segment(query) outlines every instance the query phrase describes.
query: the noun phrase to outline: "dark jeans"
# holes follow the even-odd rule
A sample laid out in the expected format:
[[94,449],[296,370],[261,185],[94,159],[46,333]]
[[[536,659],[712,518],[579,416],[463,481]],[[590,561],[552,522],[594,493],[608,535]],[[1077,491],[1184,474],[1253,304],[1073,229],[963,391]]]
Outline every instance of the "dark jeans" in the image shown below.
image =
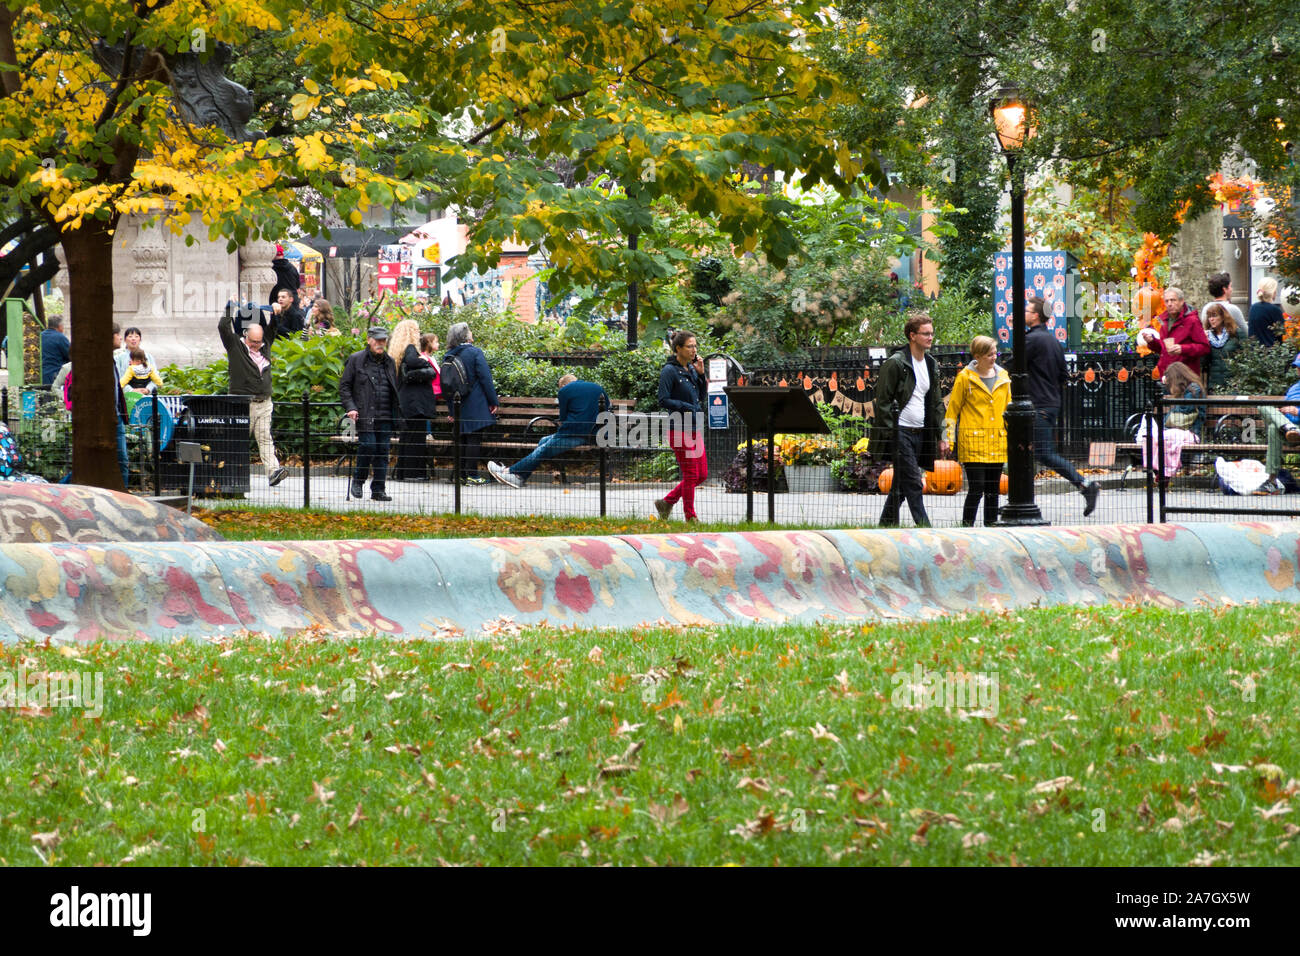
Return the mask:
[[430,477],[430,470],[432,463],[432,446],[426,441],[430,419],[424,418],[409,418],[403,420],[394,475],[397,480],[420,480]]
[[1085,482],[1082,477],[1068,460],[1057,453],[1055,445],[1055,435],[1060,408],[1041,408],[1035,410],[1034,437],[1034,453],[1037,460],[1068,480],[1077,488],[1082,488]]
[[924,473],[918,462],[924,429],[897,427],[896,434],[895,474],[888,497],[878,523],[882,526],[896,527],[899,523],[901,500],[906,499],[914,524],[918,527],[929,527],[930,523],[923,502]]
[[523,481],[527,481],[538,466],[546,461],[559,456],[590,441],[590,436],[567,434],[552,434],[542,438],[534,451],[511,467],[508,470]]
[[981,499],[984,503],[984,526],[993,526],[997,520],[1000,482],[1004,463],[984,463],[968,462],[963,464],[966,472],[967,492],[963,509],[963,526],[974,526]]
[[364,483],[373,468],[373,476],[370,483],[371,492],[383,492],[385,488],[390,449],[392,425],[390,420],[382,420],[373,422],[373,430],[360,432],[356,467],[353,476],[353,481]]
[[479,478],[479,464],[481,456],[482,430],[466,433],[462,433],[460,437],[462,454],[461,459],[461,479]]

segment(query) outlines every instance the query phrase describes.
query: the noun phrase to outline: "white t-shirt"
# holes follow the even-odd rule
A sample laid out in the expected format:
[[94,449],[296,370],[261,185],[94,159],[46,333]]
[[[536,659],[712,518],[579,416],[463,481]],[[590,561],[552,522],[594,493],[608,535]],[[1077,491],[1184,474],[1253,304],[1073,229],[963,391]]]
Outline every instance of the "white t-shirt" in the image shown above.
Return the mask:
[[899,423],[902,427],[921,428],[925,426],[925,398],[931,384],[925,359],[918,360],[909,353],[916,380],[916,387],[909,401],[900,413]]

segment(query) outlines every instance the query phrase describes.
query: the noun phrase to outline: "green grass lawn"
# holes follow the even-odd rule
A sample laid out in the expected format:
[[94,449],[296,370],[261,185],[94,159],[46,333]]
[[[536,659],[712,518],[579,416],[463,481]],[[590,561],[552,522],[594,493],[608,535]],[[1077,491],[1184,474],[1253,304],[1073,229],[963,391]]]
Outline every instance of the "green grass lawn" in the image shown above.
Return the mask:
[[391,538],[411,539],[580,535],[603,535],[770,530],[782,531],[843,526],[822,524],[783,524],[776,527],[765,522],[733,522],[685,524],[681,521],[663,522],[651,519],[620,517],[559,517],[542,515],[404,514],[399,513],[310,511],[242,506],[237,509],[197,510],[195,515],[231,541]]
[[[242,636],[218,643],[118,644],[58,649],[27,644],[0,648],[0,673],[99,673],[105,689],[100,717],[72,707],[0,708],[0,864],[566,864],[1276,864],[1296,864],[1295,777],[1300,776],[1300,608],[1274,605],[1189,612],[1059,609],[901,625],[517,633],[508,622],[472,641],[274,640]],[[978,694],[945,710],[908,690],[917,669],[978,675]]]

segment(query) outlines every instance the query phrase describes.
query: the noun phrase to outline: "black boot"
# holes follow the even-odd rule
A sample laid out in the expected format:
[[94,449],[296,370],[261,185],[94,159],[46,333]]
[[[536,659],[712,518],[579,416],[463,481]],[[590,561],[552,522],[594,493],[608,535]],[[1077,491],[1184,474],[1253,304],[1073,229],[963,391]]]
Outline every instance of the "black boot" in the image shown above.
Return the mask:
[[348,497],[360,499],[364,497],[364,481],[353,478],[350,483]]
[[371,489],[371,499],[375,501],[388,502],[394,499],[387,495],[383,486],[376,487],[372,482]]

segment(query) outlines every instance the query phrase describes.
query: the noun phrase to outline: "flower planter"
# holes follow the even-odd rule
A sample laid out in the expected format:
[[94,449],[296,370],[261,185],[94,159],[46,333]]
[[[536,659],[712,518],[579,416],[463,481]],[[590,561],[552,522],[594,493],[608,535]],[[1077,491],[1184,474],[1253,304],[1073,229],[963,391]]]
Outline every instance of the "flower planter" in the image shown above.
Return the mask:
[[784,467],[789,490],[792,493],[821,492],[832,492],[836,490],[836,485],[831,473],[830,465],[788,465]]

